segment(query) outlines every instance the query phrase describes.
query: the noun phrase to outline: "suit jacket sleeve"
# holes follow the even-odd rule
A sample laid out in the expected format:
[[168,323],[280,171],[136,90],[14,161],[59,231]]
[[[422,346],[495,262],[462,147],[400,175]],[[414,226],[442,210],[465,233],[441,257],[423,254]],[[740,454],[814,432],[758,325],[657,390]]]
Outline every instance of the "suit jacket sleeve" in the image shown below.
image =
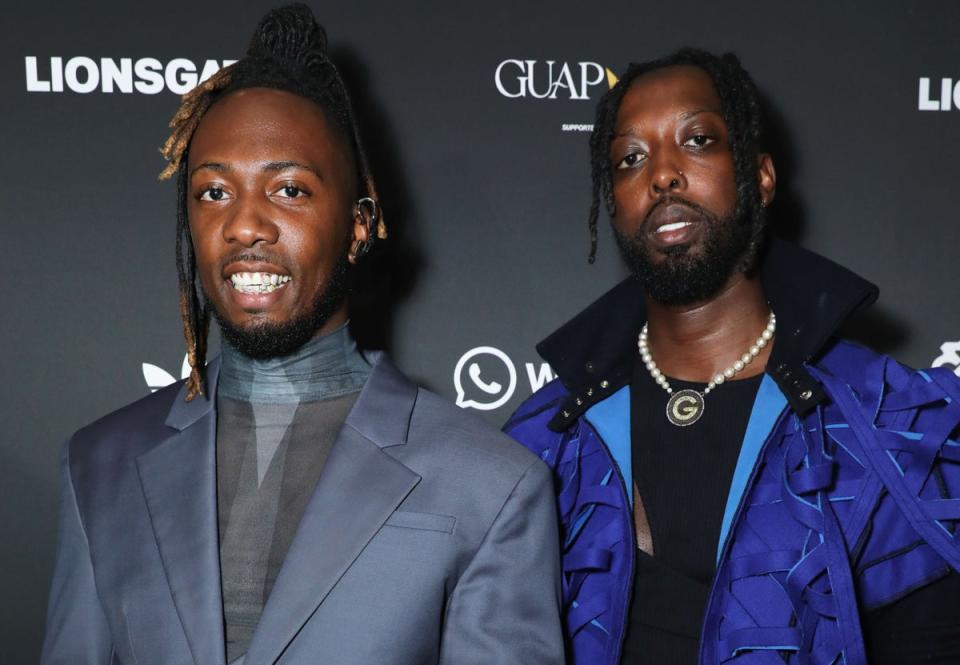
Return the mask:
[[61,465],[61,498],[58,542],[54,572],[47,613],[46,631],[40,665],[104,665],[110,662],[112,653],[110,634],[106,618],[97,593],[88,541],[81,520],[70,471],[69,442],[65,448]]
[[440,665],[547,665],[560,665],[564,662],[563,641],[559,618],[560,596],[559,540],[552,478],[548,468],[537,459],[524,473],[505,502],[476,553],[460,578],[449,600],[441,643]]

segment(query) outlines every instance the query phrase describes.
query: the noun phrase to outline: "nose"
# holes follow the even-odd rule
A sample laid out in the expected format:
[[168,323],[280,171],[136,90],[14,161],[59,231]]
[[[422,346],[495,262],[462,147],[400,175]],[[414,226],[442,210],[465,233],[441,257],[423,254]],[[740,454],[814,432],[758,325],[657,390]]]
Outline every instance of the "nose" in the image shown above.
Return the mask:
[[661,158],[654,163],[651,172],[650,188],[653,196],[658,197],[665,194],[684,190],[687,185],[687,180],[683,172],[672,160],[665,158]]
[[245,247],[251,247],[261,242],[272,244],[276,243],[279,237],[279,228],[260,208],[255,200],[244,200],[240,197],[233,207],[233,214],[225,223],[223,229],[223,237],[226,242],[239,244]]

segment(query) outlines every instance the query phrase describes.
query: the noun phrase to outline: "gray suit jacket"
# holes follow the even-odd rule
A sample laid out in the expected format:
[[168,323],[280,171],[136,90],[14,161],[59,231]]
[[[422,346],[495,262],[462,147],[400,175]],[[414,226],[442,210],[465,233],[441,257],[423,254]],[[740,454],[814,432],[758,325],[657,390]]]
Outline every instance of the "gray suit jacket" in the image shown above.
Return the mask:
[[[381,357],[336,439],[246,654],[244,665],[285,664],[562,664],[563,646],[559,621],[558,539],[551,477],[547,467],[515,442],[438,397],[411,384],[385,357]],[[225,657],[218,546],[215,455],[215,399],[202,396],[185,403],[183,386],[174,385],[126,407],[77,432],[65,447],[59,541],[42,660],[43,664],[223,665]],[[208,384],[216,387],[218,363],[210,366]]]

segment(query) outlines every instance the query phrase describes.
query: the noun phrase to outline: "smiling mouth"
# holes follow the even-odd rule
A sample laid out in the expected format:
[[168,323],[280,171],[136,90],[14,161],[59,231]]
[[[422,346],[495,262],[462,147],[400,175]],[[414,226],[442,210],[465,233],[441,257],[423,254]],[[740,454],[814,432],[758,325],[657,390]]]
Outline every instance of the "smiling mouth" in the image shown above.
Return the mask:
[[254,294],[269,293],[284,287],[292,278],[288,275],[281,275],[276,273],[262,272],[240,272],[230,275],[229,280],[234,289],[241,293]]

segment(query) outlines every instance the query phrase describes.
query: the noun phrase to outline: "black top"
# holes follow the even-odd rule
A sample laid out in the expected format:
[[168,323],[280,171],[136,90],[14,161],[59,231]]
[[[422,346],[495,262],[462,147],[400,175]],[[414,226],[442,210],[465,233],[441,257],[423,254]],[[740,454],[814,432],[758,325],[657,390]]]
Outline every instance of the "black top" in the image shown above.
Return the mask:
[[[651,377],[637,355],[631,385],[631,431],[633,471],[651,530],[654,557],[638,550],[628,623],[622,653],[622,665],[696,665],[702,622],[715,570],[716,553],[727,495],[752,407],[763,375],[725,383],[706,396],[703,416],[693,425],[681,428],[670,424],[664,412],[669,396]],[[925,663],[960,663],[960,574],[952,572],[943,579],[915,591],[896,602],[862,616],[862,626],[869,663],[877,665],[907,665]],[[674,391],[689,388],[703,392],[704,385],[668,379]]]
[[[637,355],[631,386],[631,428],[633,473],[650,525],[655,557],[638,550],[632,603],[623,651],[623,664],[696,663],[702,618],[715,571],[716,551],[728,492],[751,410],[763,375],[726,382],[705,395],[703,416],[691,426],[679,427],[669,423],[665,411],[669,395],[653,379]],[[669,379],[672,390],[693,389],[703,394],[706,385]]]
[[[227,662],[232,663],[246,652],[269,596],[337,435],[358,396],[357,392],[327,400],[288,404],[256,404],[218,396],[216,448],[221,577]],[[265,450],[264,442],[269,440],[273,443]]]

